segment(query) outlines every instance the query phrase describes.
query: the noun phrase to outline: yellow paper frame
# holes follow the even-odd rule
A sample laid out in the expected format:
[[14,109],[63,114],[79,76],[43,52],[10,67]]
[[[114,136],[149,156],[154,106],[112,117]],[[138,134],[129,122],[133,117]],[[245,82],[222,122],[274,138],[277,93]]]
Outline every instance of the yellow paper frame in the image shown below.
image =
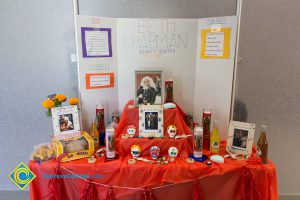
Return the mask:
[[[200,58],[205,59],[223,59],[230,58],[230,42],[231,32],[231,28],[227,27],[228,28],[223,28],[215,29],[211,28],[209,29],[205,29],[201,31],[201,49]],[[206,47],[206,37],[207,33],[212,33],[214,32],[223,32],[224,34],[224,43],[223,52],[223,56],[207,56],[205,55]]]

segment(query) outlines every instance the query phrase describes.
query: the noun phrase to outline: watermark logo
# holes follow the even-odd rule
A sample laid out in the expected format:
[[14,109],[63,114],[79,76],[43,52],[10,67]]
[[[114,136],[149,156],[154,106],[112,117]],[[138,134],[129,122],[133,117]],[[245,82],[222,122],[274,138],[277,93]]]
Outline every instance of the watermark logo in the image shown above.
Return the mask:
[[25,163],[21,162],[8,176],[9,179],[12,180],[13,183],[18,186],[20,190],[24,190],[30,183],[31,182],[36,178],[36,175],[27,167]]

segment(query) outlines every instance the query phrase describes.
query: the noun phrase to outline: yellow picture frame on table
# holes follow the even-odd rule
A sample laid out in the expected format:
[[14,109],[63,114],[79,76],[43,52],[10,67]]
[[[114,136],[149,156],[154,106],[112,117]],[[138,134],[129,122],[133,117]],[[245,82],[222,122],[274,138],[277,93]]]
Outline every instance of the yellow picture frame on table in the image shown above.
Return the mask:
[[[201,45],[200,58],[205,59],[225,59],[230,58],[230,42],[231,32],[231,28],[227,27],[228,28],[219,28],[217,27],[215,28],[211,27],[213,28],[201,30]],[[211,40],[215,40],[217,43],[219,40],[218,48],[217,46],[215,52],[219,51],[221,53],[217,54],[219,53],[209,55],[207,54],[208,50],[207,49],[208,45],[207,42],[209,38],[206,38],[211,35],[212,36],[218,36],[214,38]],[[221,51],[220,46],[223,45],[223,47]],[[222,45],[222,41],[223,39],[223,43]]]

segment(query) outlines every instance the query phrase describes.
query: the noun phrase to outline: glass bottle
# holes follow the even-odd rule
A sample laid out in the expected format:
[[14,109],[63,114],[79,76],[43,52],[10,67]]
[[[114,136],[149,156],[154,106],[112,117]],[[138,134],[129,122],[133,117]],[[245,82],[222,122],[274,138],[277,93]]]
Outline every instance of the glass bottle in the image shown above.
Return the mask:
[[218,129],[218,122],[219,121],[215,120],[213,126],[213,130],[211,134],[210,141],[210,152],[215,154],[219,154],[220,146],[220,137]]
[[257,155],[261,157],[262,161],[262,163],[266,164],[267,162],[268,147],[268,143],[266,135],[266,125],[262,125],[261,127],[261,131],[259,139],[257,143]]
[[97,120],[94,119],[96,118],[92,118],[92,127],[90,133],[91,138],[93,139],[94,143],[95,150],[97,150],[99,146],[99,132],[97,128]]

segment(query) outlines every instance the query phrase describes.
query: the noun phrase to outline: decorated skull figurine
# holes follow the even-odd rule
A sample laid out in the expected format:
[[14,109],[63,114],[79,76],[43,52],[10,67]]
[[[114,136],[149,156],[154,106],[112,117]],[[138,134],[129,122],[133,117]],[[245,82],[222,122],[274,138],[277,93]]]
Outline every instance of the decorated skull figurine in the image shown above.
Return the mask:
[[167,129],[167,132],[170,138],[175,138],[177,131],[177,127],[174,125],[169,125]]
[[159,155],[160,151],[159,147],[157,146],[152,146],[150,149],[150,154],[152,158],[153,159],[157,159]]
[[133,137],[135,135],[136,131],[136,127],[133,125],[129,125],[127,128],[127,134],[131,137]]
[[170,161],[173,162],[177,156],[178,154],[178,149],[175,147],[170,147],[168,151],[169,157],[170,157]]
[[131,145],[131,153],[133,158],[138,158],[139,154],[140,156],[141,151],[141,147],[137,145],[133,145],[132,147]]

